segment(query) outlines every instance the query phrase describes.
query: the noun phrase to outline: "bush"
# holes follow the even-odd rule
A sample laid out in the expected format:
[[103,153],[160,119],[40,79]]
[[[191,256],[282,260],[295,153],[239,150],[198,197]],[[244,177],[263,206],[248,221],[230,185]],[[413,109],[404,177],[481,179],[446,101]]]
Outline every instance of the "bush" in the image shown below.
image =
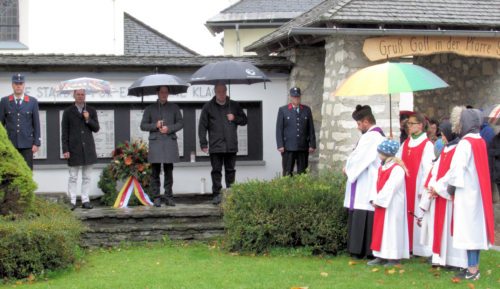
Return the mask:
[[[124,181],[130,176],[135,176],[140,183],[146,193],[150,194],[150,187],[151,169],[150,165],[147,161],[148,152],[146,144],[141,141],[137,141],[130,143],[126,142],[118,145],[116,149],[112,153],[113,158],[110,164],[104,168],[101,174],[98,186],[102,191],[104,195],[101,199],[102,203],[108,206],[113,206],[121,188],[116,189],[117,181],[120,180]],[[133,193],[129,201],[129,205],[139,205],[140,203]]]
[[32,178],[32,173],[25,161],[12,144],[9,139],[3,125],[0,125],[0,159],[2,160],[0,163],[0,215],[16,214],[20,215],[30,211],[32,209],[36,185]]
[[59,204],[51,203],[40,198],[36,198],[33,213],[22,217],[5,216],[0,218],[0,278],[23,278],[33,274],[37,275],[43,273],[48,270],[63,268],[73,263],[79,248],[78,243],[83,227],[80,221],[75,218],[70,212]]
[[278,178],[271,181],[250,181],[246,183],[236,184],[231,188],[231,193],[226,199],[224,206],[224,221],[226,230],[225,245],[230,250],[258,252],[268,251],[271,247],[295,247],[302,246],[309,247],[316,253],[328,253],[335,254],[345,249],[347,237],[347,213],[343,206],[345,179],[341,174],[329,172],[316,176],[307,174],[291,177]]

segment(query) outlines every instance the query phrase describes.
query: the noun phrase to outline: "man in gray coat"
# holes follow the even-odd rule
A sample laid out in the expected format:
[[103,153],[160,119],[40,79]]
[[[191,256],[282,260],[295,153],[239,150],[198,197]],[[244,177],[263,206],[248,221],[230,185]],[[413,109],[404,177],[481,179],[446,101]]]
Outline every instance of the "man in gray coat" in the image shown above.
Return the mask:
[[152,190],[152,196],[155,207],[161,207],[160,186],[160,177],[161,167],[163,163],[164,178],[165,200],[167,206],[175,206],[172,189],[173,183],[173,163],[179,162],[179,155],[176,132],[183,128],[183,119],[179,108],[176,104],[168,102],[169,91],[167,86],[161,86],[158,90],[158,100],[145,109],[141,123],[141,130],[145,131],[149,131],[149,147],[148,160],[152,166],[152,178],[151,182]]
[[82,172],[82,188],[81,195],[83,209],[92,209],[89,199],[92,166],[97,160],[96,150],[93,135],[94,132],[98,132],[100,128],[96,110],[92,107],[87,105],[85,101],[86,96],[85,90],[81,89],[73,92],[75,103],[65,109],[63,113],[61,124],[61,137],[62,149],[64,158],[68,160],[69,174],[68,190],[73,211],[76,207],[77,180],[80,169]]

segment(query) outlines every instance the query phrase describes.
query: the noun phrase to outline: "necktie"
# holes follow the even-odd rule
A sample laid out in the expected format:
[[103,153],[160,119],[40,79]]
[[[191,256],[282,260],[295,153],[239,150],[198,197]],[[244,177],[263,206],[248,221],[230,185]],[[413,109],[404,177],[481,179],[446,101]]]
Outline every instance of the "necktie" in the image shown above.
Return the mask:
[[17,108],[19,108],[21,104],[21,99],[16,99],[17,104]]
[[299,107],[297,107],[295,108],[297,115],[299,112]]

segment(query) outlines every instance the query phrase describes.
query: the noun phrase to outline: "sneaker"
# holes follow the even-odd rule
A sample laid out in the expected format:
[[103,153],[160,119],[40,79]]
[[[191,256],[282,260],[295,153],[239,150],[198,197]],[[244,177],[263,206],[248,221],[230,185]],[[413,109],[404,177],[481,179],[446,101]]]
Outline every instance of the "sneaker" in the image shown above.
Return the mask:
[[391,267],[395,266],[400,265],[400,261],[398,260],[388,260],[387,263],[384,264],[384,267]]
[[215,195],[212,201],[212,204],[217,205],[221,203],[221,196],[222,195],[219,194]]
[[174,197],[167,197],[165,202],[167,206],[176,206],[175,202],[173,198]]
[[82,204],[82,208],[85,209],[93,209],[93,206],[89,203],[91,202],[85,202]]
[[153,203],[154,207],[161,207],[161,199],[159,198],[155,198]]
[[380,258],[376,258],[368,262],[367,263],[368,266],[380,265],[384,265],[386,262],[386,260]]
[[480,272],[478,269],[475,274],[471,273],[468,269],[465,273],[465,279],[468,280],[478,280],[480,276]]
[[465,279],[466,272],[468,271],[467,268],[460,268],[459,272],[454,276],[455,278],[464,279]]

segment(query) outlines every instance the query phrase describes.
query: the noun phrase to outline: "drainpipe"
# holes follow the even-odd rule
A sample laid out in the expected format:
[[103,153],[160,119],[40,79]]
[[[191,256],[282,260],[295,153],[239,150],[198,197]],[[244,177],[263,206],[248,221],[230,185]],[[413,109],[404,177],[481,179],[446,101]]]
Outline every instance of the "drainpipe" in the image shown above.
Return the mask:
[[240,56],[240,44],[241,46],[240,42],[239,29],[239,24],[235,24],[236,38],[236,56]]

